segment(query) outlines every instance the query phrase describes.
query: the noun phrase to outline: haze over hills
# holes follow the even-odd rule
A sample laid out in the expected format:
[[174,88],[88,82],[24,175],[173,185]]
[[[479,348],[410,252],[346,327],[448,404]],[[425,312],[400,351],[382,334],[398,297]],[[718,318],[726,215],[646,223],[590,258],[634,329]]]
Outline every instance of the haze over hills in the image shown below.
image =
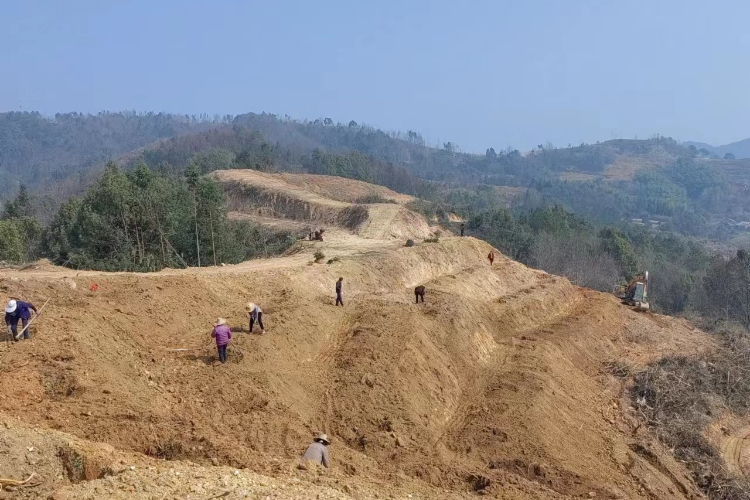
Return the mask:
[[715,146],[705,143],[689,141],[683,143],[688,146],[692,145],[699,149],[703,148],[715,155],[723,158],[727,154],[732,154],[737,159],[743,159],[750,158],[750,138],[719,146]]
[[[55,206],[86,189],[100,176],[106,162],[113,160],[130,169],[141,163],[155,170],[181,172],[193,163],[203,174],[217,169],[244,168],[336,175],[382,184],[394,190],[429,200],[448,199],[453,211],[469,211],[471,206],[504,206],[508,200],[497,189],[527,190],[523,201],[528,208],[558,203],[575,212],[609,223],[633,218],[654,220],[685,233],[722,240],[732,237],[719,222],[728,217],[739,222],[750,221],[750,210],[744,188],[750,181],[750,166],[739,156],[734,162],[712,159],[672,139],[658,136],[647,140],[616,140],[558,148],[542,144],[528,153],[489,147],[483,155],[463,153],[450,142],[431,147],[418,131],[386,132],[356,122],[336,123],[329,119],[305,121],[263,113],[210,118],[160,114],[104,113],[97,115],[67,114],[48,119],[36,113],[0,113],[0,175],[4,181],[2,196],[13,196],[21,183],[27,184],[32,192],[43,195],[47,205],[45,220],[52,216]],[[490,191],[479,186],[493,186]]]

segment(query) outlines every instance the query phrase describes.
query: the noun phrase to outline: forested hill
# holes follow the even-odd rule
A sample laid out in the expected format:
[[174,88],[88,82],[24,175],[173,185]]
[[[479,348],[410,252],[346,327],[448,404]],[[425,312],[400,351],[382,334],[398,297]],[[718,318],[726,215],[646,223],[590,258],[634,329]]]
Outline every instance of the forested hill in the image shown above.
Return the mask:
[[[301,172],[340,176],[379,184],[421,198],[410,207],[451,227],[457,214],[466,221],[466,230],[528,265],[570,277],[578,284],[605,290],[639,270],[648,269],[655,277],[652,287],[659,307],[671,312],[682,311],[701,297],[700,277],[713,265],[709,255],[691,238],[678,237],[673,231],[729,244],[729,248],[747,247],[750,237],[750,160],[719,158],[660,135],[646,140],[619,140],[559,147],[541,143],[530,152],[489,147],[481,154],[464,153],[455,144],[429,145],[418,132],[389,133],[355,122],[335,123],[330,119],[299,121],[267,114],[252,114],[214,119],[157,114],[103,113],[96,116],[73,114],[45,118],[35,113],[8,113],[0,116],[0,172],[5,198],[0,220],[0,258],[15,263],[46,255],[57,263],[82,268],[149,270],[214,261],[213,243],[220,242],[216,256],[231,262],[268,253],[268,236],[258,228],[228,220],[221,191],[201,174],[222,169]],[[12,200],[19,181],[29,185]],[[282,251],[288,241],[283,237],[274,244]],[[105,171],[106,159],[116,159]]]
[[86,173],[89,169],[102,166],[107,160],[116,159],[129,152],[163,139],[218,126],[231,120],[231,117],[183,116],[160,113],[104,112],[95,115],[76,113],[57,114],[53,117],[47,117],[35,112],[9,112],[0,114],[0,197],[16,191],[20,183],[29,184],[33,190]]
[[730,225],[750,221],[750,160],[727,160],[709,155],[695,147],[660,136],[645,140],[618,140],[561,147],[541,143],[530,152],[490,147],[482,154],[463,153],[453,142],[430,146],[417,131],[385,132],[357,122],[336,123],[329,118],[305,122],[263,113],[218,118],[177,116],[164,114],[102,113],[95,115],[67,114],[46,118],[36,113],[8,113],[0,115],[0,198],[15,194],[18,183],[26,183],[32,193],[48,195],[43,198],[52,209],[73,194],[79,194],[98,179],[107,159],[116,159],[128,169],[142,162],[153,170],[178,173],[192,163],[202,172],[232,168],[293,171],[342,176],[372,182],[419,197],[447,202],[451,211],[465,214],[507,202],[507,191],[524,192],[526,209],[559,204],[577,213],[610,223],[632,218],[651,220],[689,234],[725,239],[742,230]]

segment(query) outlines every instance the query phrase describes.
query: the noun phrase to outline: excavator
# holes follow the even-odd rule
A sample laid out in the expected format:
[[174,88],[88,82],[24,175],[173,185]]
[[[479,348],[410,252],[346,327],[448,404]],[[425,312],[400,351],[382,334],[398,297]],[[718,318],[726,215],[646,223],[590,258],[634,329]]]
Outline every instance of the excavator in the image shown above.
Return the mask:
[[648,272],[647,271],[633,277],[628,285],[620,285],[615,292],[616,296],[621,299],[623,303],[634,307],[636,311],[648,311],[650,308],[648,301]]

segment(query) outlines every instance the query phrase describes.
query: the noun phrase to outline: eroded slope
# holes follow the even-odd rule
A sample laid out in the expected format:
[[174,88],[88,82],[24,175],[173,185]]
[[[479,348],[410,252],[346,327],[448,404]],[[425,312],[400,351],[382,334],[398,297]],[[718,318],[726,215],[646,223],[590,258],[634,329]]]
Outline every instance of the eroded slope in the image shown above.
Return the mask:
[[[642,430],[620,396],[620,383],[600,370],[605,362],[622,358],[637,366],[667,353],[697,351],[709,343],[702,334],[673,319],[650,314],[636,314],[609,296],[577,288],[566,281],[501,257],[491,269],[485,258],[490,246],[472,238],[447,238],[410,248],[344,234],[323,242],[299,242],[286,257],[217,268],[164,272],[146,275],[83,273],[51,269],[1,274],[3,291],[39,302],[53,296],[32,340],[7,347],[0,353],[0,411],[40,428],[58,429],[81,439],[106,443],[123,452],[190,460],[211,468],[212,464],[248,469],[277,477],[296,477],[291,465],[316,431],[331,433],[336,480],[359,489],[358,498],[371,498],[377,490],[408,493],[425,498],[464,496],[475,490],[502,498],[570,498],[593,495],[605,498],[694,498],[697,494],[681,467]],[[209,331],[216,316],[224,316],[237,329],[228,365],[217,366]],[[244,305],[249,299],[263,304],[268,335],[257,336],[238,331],[245,323]],[[345,308],[333,307],[333,285],[343,275]],[[333,264],[312,264],[312,253],[319,250],[342,258]],[[413,286],[427,285],[427,304],[414,305]]]
[[[287,220],[303,224],[310,230],[338,227],[359,235],[363,238],[384,240],[393,239],[428,238],[433,232],[426,221],[403,206],[414,198],[369,183],[337,177],[296,174],[274,174],[249,170],[225,170],[212,173],[222,185],[227,195],[232,216],[249,219],[261,224],[280,225],[273,220]],[[384,203],[367,203],[368,199],[375,199]]]

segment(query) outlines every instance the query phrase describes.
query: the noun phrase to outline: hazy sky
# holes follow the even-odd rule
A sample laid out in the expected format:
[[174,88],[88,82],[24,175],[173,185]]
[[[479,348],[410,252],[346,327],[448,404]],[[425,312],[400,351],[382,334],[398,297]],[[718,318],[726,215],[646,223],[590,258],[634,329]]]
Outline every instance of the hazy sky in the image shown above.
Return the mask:
[[528,149],[547,140],[560,147],[575,142],[664,135],[721,144],[750,136],[750,35],[750,1],[645,0],[449,1],[432,0],[326,1],[56,0],[0,0],[0,110],[76,111],[123,110],[232,114],[266,111],[301,118],[330,117],[337,121],[355,120],[391,130],[418,130],[431,142],[451,140],[467,151],[484,151],[487,147]]

